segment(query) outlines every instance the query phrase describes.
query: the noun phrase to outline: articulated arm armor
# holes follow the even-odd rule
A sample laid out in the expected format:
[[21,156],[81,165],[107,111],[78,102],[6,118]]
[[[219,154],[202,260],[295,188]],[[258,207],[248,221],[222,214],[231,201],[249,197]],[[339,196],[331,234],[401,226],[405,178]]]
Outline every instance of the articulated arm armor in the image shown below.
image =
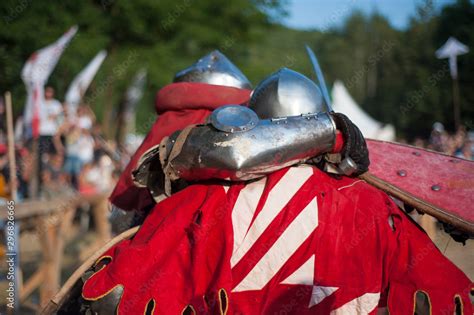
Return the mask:
[[138,168],[134,173],[134,180],[138,185],[150,187],[151,191],[162,185],[157,184],[160,180],[160,165],[165,175],[172,180],[180,179],[189,180],[221,179],[237,181],[257,178],[279,169],[302,162],[314,157],[331,151],[334,145],[336,136],[336,129],[334,121],[328,113],[310,114],[283,118],[259,120],[253,111],[245,107],[232,105],[220,108],[213,112],[210,124],[194,126],[175,133],[162,141],[160,145],[153,148],[143,156]]

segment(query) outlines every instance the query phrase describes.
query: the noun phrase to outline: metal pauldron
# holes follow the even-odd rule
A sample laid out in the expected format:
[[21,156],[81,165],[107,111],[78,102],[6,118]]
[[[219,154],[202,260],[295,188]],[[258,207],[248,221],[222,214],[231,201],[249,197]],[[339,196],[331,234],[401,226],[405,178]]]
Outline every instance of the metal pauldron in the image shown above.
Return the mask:
[[336,129],[334,121],[328,113],[320,113],[274,119],[261,120],[238,133],[234,130],[224,131],[217,129],[215,124],[200,125],[191,129],[177,154],[170,156],[174,146],[179,139],[180,131],[173,134],[166,142],[166,152],[164,168],[174,173],[171,177],[189,180],[221,179],[237,181],[257,178],[279,169],[303,162],[314,157],[331,151],[335,142]]

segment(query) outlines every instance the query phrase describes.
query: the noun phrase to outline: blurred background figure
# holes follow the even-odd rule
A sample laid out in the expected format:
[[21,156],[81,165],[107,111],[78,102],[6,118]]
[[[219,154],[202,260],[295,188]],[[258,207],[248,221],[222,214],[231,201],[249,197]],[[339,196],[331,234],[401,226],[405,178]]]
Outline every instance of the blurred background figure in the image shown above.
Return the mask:
[[447,139],[447,135],[444,128],[443,124],[439,122],[435,122],[433,125],[429,141],[430,145],[430,148],[436,151],[443,152],[444,152],[446,148],[445,149]]
[[54,144],[53,137],[57,132],[62,119],[63,112],[63,108],[60,102],[54,98],[55,94],[54,89],[50,86],[46,86],[44,94],[44,103],[43,110],[40,114],[39,144],[39,150],[42,158],[41,159],[44,163],[50,155],[56,153],[56,148]]

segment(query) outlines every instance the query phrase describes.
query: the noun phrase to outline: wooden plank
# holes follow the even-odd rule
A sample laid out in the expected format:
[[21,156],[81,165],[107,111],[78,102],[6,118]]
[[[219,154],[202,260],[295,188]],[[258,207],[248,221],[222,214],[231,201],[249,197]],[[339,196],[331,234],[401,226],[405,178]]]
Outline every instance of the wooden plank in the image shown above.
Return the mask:
[[55,250],[57,238],[58,220],[54,220],[54,222],[49,221],[45,216],[38,220],[40,221],[39,228],[41,229],[38,234],[38,237],[40,241],[43,257],[44,278],[40,286],[40,305],[41,307],[47,304],[50,299],[57,291],[59,287],[59,279],[57,275],[57,266],[55,260]]
[[44,269],[42,264],[35,272],[32,276],[29,277],[29,278],[24,285],[23,288],[20,293],[20,302],[23,302],[35,289],[39,287],[44,278]]
[[8,153],[9,164],[10,176],[10,191],[11,199],[15,201],[17,200],[17,178],[16,163],[14,143],[13,117],[12,106],[11,93],[6,91],[5,96],[6,113],[7,127]]
[[[63,211],[75,206],[82,202],[86,202],[90,203],[107,197],[109,193],[104,193],[87,196],[78,193],[72,196],[60,197],[49,200],[28,200],[15,205],[15,219],[20,220],[37,216],[49,215],[55,212]],[[3,204],[0,208],[0,220],[6,220],[7,216],[7,206]]]
[[107,216],[108,212],[107,199],[103,198],[99,200],[92,205],[92,213],[95,225],[96,231],[99,237],[99,239],[102,243],[101,246],[111,239],[111,226],[108,220]]

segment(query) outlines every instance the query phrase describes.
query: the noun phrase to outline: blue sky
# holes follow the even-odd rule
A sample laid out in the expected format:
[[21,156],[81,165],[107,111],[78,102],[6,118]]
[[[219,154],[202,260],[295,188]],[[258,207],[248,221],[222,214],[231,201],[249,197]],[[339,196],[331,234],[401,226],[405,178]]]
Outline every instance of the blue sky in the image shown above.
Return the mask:
[[[358,9],[365,13],[369,14],[375,10],[388,18],[392,26],[401,29],[405,28],[409,22],[409,18],[415,14],[417,5],[423,2],[420,0],[289,0],[288,7],[289,16],[284,22],[284,24],[296,29],[317,29],[324,30],[334,26],[340,25],[344,20],[353,10]],[[444,5],[455,2],[455,0],[434,0],[435,5],[438,10]]]

